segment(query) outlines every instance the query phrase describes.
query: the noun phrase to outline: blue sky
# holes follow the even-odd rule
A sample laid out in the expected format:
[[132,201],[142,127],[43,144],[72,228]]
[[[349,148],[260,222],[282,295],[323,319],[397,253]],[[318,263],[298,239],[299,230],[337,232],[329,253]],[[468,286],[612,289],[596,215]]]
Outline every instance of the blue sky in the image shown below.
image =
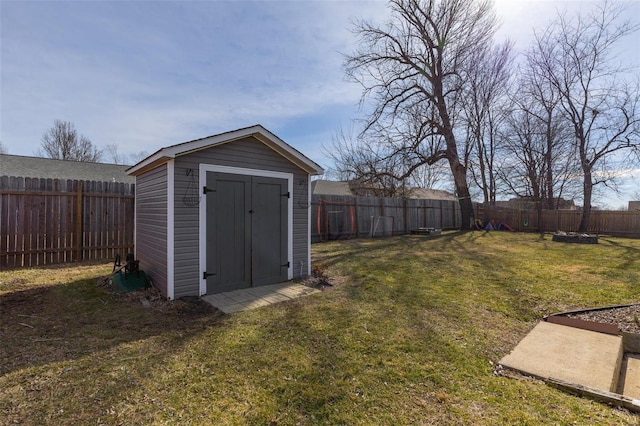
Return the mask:
[[[0,105],[0,139],[10,154],[32,155],[38,150],[42,134],[58,119],[74,122],[77,130],[99,147],[117,143],[120,153],[152,152],[165,146],[259,123],[326,168],[331,165],[322,150],[339,127],[348,127],[352,119],[359,117],[360,86],[346,81],[342,70],[343,54],[354,50],[357,40],[350,30],[352,20],[362,18],[376,22],[383,22],[387,15],[386,3],[380,1],[39,1],[0,1],[0,64],[1,68]],[[526,48],[533,27],[541,27],[560,9],[574,10],[588,4],[582,1],[496,0],[496,6],[503,23],[500,35],[514,39],[518,48]],[[640,33],[627,43],[630,61],[640,64]],[[640,1],[632,0],[631,17],[640,23]]]

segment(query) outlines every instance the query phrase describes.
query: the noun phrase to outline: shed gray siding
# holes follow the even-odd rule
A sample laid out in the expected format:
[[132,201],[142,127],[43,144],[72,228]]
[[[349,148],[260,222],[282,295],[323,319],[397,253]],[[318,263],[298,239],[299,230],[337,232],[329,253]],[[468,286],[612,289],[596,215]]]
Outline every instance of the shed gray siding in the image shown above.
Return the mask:
[[140,268],[145,271],[155,287],[159,288],[163,295],[167,296],[167,165],[164,164],[141,175],[136,177],[136,256],[140,263]]
[[[202,189],[198,187],[200,163],[289,173],[293,173],[293,256],[292,265],[294,278],[306,276],[308,268],[308,217],[309,213],[308,190],[309,174],[253,137],[240,140],[181,156],[176,158],[174,172],[175,176],[174,217],[175,236],[174,271],[174,294],[176,298],[191,295],[198,295],[200,282],[199,271],[199,209],[197,205],[191,206],[184,202],[185,197],[200,196]],[[193,189],[192,175],[196,185],[194,194]]]

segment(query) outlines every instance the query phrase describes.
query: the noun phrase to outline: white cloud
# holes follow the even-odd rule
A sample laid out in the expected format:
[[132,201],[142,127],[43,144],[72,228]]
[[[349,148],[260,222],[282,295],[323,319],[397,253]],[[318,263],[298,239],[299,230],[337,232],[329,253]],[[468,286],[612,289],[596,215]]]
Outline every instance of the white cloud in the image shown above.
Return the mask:
[[37,150],[41,135],[57,118],[74,122],[79,131],[99,145],[118,143],[123,150],[155,150],[162,145],[258,122],[282,123],[315,114],[332,106],[352,106],[359,100],[360,88],[343,80],[341,53],[352,51],[353,36],[349,31],[349,18],[365,14],[374,17],[386,14],[384,2],[280,2],[254,3],[204,2],[200,3],[156,2],[65,3],[61,4],[3,2],[2,7],[2,140],[12,153],[29,155]]
[[[361,90],[358,85],[345,82],[342,66],[344,56],[355,49],[356,37],[350,31],[350,21],[364,19],[380,23],[388,18],[386,1],[304,1],[297,2],[172,2],[0,2],[1,65],[0,139],[12,154],[32,155],[38,148],[42,134],[58,119],[73,121],[79,132],[89,137],[98,146],[117,143],[122,154],[143,151],[153,152],[161,147],[260,122],[324,166],[328,161],[320,148],[340,125],[347,126],[354,117]],[[503,19],[503,34],[523,40],[519,48],[525,48],[533,27],[544,24],[559,6],[573,7],[584,2],[517,1],[498,0],[496,4]],[[637,51],[640,40],[636,39],[629,52]]]

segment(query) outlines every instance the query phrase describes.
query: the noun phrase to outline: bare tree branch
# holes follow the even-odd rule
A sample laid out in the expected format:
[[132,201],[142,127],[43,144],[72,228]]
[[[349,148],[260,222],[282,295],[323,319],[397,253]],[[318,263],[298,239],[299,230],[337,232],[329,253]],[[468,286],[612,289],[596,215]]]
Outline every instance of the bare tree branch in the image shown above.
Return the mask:
[[90,162],[99,162],[101,158],[102,152],[92,145],[91,141],[86,137],[78,134],[73,123],[59,120],[55,120],[53,127],[43,134],[41,142],[41,149],[36,155],[56,159]]
[[353,81],[361,84],[363,89],[361,104],[372,103],[373,109],[357,139],[367,143],[359,148],[367,158],[359,158],[354,155],[355,146],[343,154],[350,160],[361,160],[381,176],[402,180],[408,179],[416,170],[443,160],[448,161],[461,207],[463,229],[471,227],[474,214],[467,179],[467,152],[459,147],[455,129],[458,119],[463,113],[462,103],[465,89],[465,79],[476,59],[475,53],[480,47],[491,45],[497,22],[490,0],[390,0],[391,19],[385,27],[377,27],[365,22],[359,22],[354,31],[360,39],[360,48],[345,61],[345,73]]
[[561,15],[542,33],[536,37],[536,51],[532,54],[544,73],[544,77],[559,95],[560,105],[574,132],[573,141],[582,171],[583,213],[579,229],[583,233],[589,229],[591,207],[595,186],[601,184],[613,185],[613,174],[606,171],[602,166],[622,152],[630,151],[637,153],[640,146],[640,91],[637,84],[631,85],[624,78],[624,69],[615,63],[612,50],[624,37],[639,29],[626,21],[620,21],[626,9],[614,1],[605,1],[596,7],[591,13],[571,19],[565,15]]

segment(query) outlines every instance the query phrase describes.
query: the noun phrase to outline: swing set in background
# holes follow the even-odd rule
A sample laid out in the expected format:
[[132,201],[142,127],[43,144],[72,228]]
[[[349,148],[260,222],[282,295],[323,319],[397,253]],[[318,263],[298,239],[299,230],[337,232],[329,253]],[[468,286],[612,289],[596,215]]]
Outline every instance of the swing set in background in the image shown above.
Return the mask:
[[519,202],[517,209],[502,208],[494,209],[485,209],[482,204],[479,204],[476,210],[476,214],[475,225],[476,229],[484,229],[490,221],[496,230],[521,231],[530,231],[531,221],[532,208],[535,207],[535,202],[528,201],[526,202]]
[[316,216],[317,218],[316,229],[321,241],[328,241],[342,239],[352,239],[356,233],[355,222],[355,205],[347,205],[343,202],[333,202],[322,199],[321,198],[317,208]]

